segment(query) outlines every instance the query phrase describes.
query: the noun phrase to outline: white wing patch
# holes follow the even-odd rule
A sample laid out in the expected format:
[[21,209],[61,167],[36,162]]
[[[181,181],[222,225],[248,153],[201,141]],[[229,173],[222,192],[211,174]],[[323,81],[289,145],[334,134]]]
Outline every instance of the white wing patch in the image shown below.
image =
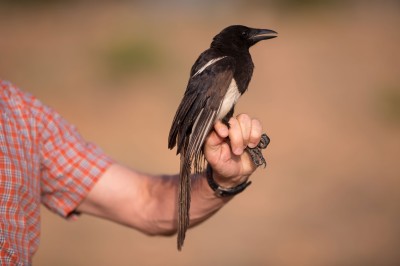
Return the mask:
[[195,73],[192,77],[192,78],[196,76],[202,72],[209,66],[226,57],[227,56],[224,56],[220,57],[213,59],[208,62]]
[[231,110],[232,106],[234,106],[241,95],[241,94],[238,89],[237,85],[234,79],[233,78],[226,93],[223,100],[221,105],[218,111],[217,119],[220,120],[225,117],[227,113]]

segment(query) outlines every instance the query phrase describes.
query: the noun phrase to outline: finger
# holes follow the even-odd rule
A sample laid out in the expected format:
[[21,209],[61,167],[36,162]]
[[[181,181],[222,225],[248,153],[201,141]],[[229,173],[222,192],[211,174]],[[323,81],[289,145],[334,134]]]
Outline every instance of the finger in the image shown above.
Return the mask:
[[260,141],[262,132],[262,126],[259,120],[255,119],[252,119],[252,123],[250,135],[248,145],[248,147],[253,148],[257,146]]
[[220,144],[224,141],[224,138],[222,138],[218,135],[216,131],[212,131],[206,139],[205,144],[205,146],[210,148],[214,150],[215,149],[217,149]]
[[241,129],[243,140],[243,146],[246,148],[250,140],[250,136],[252,124],[252,121],[250,117],[246,114],[241,114],[237,116],[237,119],[239,123]]
[[218,135],[216,131],[212,131],[207,138],[205,142],[204,149],[204,154],[207,161],[214,169],[218,163],[222,163],[228,161],[230,157],[231,153],[231,149],[229,145],[225,140],[227,138],[222,138]]
[[218,120],[215,124],[214,127],[214,128],[216,132],[221,138],[225,138],[228,137],[229,131],[228,127],[225,124]]
[[246,173],[250,173],[254,172],[257,168],[257,166],[253,161],[249,153],[248,152],[244,152],[242,155],[243,165],[243,171]]
[[239,124],[238,120],[235,118],[231,118],[229,121],[230,127],[229,132],[229,136],[232,152],[236,155],[241,155],[243,152],[244,148],[242,131]]

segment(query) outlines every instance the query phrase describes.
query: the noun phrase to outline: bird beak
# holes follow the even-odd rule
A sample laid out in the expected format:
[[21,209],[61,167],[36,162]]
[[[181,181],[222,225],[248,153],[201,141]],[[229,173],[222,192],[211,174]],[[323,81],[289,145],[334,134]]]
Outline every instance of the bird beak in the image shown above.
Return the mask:
[[270,39],[277,37],[277,35],[278,33],[273,30],[265,29],[254,29],[249,39],[255,43],[260,42],[258,41]]

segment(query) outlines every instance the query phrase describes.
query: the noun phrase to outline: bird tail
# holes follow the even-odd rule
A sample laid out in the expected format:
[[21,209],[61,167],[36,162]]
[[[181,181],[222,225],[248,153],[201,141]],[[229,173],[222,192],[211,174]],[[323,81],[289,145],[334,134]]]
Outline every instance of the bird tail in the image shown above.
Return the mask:
[[180,177],[180,181],[178,191],[178,233],[177,244],[178,250],[181,250],[184,242],[187,229],[188,229],[190,220],[189,215],[190,206],[191,198],[191,181],[190,177],[191,171],[191,156],[186,156],[185,152],[181,153]]

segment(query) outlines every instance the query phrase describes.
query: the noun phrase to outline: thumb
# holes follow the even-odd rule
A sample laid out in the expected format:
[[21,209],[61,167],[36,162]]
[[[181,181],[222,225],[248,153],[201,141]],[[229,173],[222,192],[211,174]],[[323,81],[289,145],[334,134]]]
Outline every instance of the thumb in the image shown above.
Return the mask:
[[229,144],[226,142],[226,138],[224,138],[217,134],[216,131],[212,131],[208,137],[205,142],[204,149],[204,155],[206,159],[211,165],[214,169],[217,165],[227,161],[231,158],[231,153]]
[[227,139],[229,132],[227,126],[220,121],[217,121],[214,126],[214,131],[213,129],[207,138],[205,144],[205,146],[210,146],[209,148],[213,149],[215,150],[221,148],[219,147],[224,141],[226,137]]

